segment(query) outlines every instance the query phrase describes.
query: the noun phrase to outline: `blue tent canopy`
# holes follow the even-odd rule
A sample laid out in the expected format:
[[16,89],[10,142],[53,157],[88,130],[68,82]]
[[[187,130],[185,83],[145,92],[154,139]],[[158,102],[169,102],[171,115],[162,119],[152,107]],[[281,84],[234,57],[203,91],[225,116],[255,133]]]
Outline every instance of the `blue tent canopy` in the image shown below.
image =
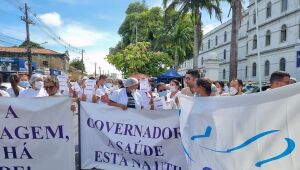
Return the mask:
[[158,75],[158,79],[164,79],[177,78],[181,78],[182,76],[176,72],[177,71],[173,69],[169,69],[168,71],[164,73],[159,76]]

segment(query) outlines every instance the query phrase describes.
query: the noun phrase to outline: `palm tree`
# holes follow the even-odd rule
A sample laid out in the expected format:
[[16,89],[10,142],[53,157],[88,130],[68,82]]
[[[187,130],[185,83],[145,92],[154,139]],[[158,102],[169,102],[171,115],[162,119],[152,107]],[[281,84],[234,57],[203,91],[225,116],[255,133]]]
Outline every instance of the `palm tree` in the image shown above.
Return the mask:
[[163,0],[163,3],[166,13],[170,10],[176,9],[179,8],[179,13],[178,20],[179,22],[179,17],[182,17],[189,13],[191,13],[194,26],[194,39],[193,60],[193,68],[198,68],[198,60],[199,50],[201,43],[199,43],[203,40],[200,40],[201,32],[201,14],[202,10],[206,10],[210,16],[210,18],[214,12],[216,17],[216,18],[221,21],[221,16],[222,12],[220,8],[220,0]]
[[230,3],[232,11],[232,22],[231,37],[230,56],[230,70],[229,81],[230,81],[235,78],[237,78],[237,74],[238,60],[237,61],[238,53],[238,48],[237,44],[238,40],[238,33],[241,22],[242,16],[242,4],[241,0],[224,0],[226,1],[229,3]]

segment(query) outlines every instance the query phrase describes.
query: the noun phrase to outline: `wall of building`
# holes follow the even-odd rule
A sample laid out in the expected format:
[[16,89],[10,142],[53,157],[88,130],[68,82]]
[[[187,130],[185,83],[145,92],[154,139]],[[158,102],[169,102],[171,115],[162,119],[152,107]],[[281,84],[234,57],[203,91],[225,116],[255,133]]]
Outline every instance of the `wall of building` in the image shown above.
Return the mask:
[[[282,11],[282,0],[260,0],[258,3],[258,18],[255,18],[256,22],[255,24],[253,15],[255,10],[254,0],[249,0],[249,8],[244,12],[238,37],[238,77],[244,81],[258,82],[258,57],[257,53],[260,49],[261,57],[260,63],[261,71],[261,77],[264,82],[268,82],[270,74],[275,71],[279,70],[279,65],[280,59],[284,58],[286,61],[286,71],[288,72],[294,77],[300,80],[300,70],[296,66],[297,51],[300,51],[300,0],[288,0],[288,6],[286,11]],[[230,48],[231,30],[231,20],[225,23],[224,23],[205,35],[203,39],[203,47],[200,51],[199,58],[199,63],[198,67],[200,68],[204,67],[202,64],[203,59],[208,58],[213,53],[217,53],[217,58],[221,61],[219,65],[219,80],[228,81],[229,77]],[[178,72],[183,72],[192,67],[192,59],[182,64]],[[253,48],[254,37],[256,34],[256,24],[259,24],[259,36],[258,40],[259,44],[257,48]],[[287,29],[287,40],[281,43],[281,30],[283,25],[286,25]],[[270,45],[266,45],[266,35],[267,31],[270,31],[271,35]],[[265,75],[265,61],[269,61],[270,65],[269,74]],[[267,18],[267,4],[271,2],[271,16]],[[256,72],[256,76],[252,76],[253,68],[253,63],[256,63],[257,67]],[[224,42],[225,32],[227,33],[227,38]],[[216,44],[216,37],[218,37],[218,41]],[[225,70],[225,76],[222,74]]]

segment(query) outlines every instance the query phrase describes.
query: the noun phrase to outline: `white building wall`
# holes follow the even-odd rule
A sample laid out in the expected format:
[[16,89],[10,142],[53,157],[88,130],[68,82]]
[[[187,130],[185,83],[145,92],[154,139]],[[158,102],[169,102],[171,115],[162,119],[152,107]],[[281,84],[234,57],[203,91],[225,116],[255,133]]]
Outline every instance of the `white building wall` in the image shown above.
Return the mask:
[[[300,81],[300,68],[296,68],[296,55],[297,51],[300,51],[300,0],[288,0],[288,7],[286,11],[281,12],[281,0],[260,0],[258,3],[259,12],[256,21],[259,26],[259,47],[261,54],[261,74],[263,82],[268,82],[272,72],[279,70],[279,62],[281,58],[286,58],[286,71],[290,73],[292,77],[296,77]],[[249,0],[249,8],[244,13],[244,14],[239,31],[238,39],[238,78],[244,81],[249,81],[258,82],[258,65],[257,66],[256,76],[252,75],[253,68],[252,67],[254,62],[258,64],[257,55],[258,48],[253,50],[253,39],[256,32],[256,26],[253,21],[253,14],[255,9],[254,0]],[[200,51],[198,68],[202,68],[202,58],[204,59],[210,56],[210,53],[217,53],[217,58],[221,60],[219,67],[219,80],[228,81],[229,77],[229,72],[231,29],[231,20],[219,26],[210,32],[204,35],[203,40],[203,50]],[[281,29],[284,24],[287,26],[287,41],[281,43]],[[269,29],[271,32],[271,44],[266,47],[266,33]],[[189,60],[186,65],[182,65],[180,71],[190,69],[192,68],[192,60]],[[265,69],[264,65],[267,60],[270,62],[269,76],[265,76]],[[266,10],[268,2],[271,2],[271,17],[267,18],[267,14]],[[224,43],[224,34],[225,30],[227,34],[227,41]],[[226,51],[226,57],[224,60],[224,48]],[[218,36],[218,42],[216,46],[216,36]],[[225,78],[224,80],[223,73],[225,69]],[[208,48],[208,43],[210,40],[210,48]],[[247,68],[247,75],[246,72],[246,66]]]

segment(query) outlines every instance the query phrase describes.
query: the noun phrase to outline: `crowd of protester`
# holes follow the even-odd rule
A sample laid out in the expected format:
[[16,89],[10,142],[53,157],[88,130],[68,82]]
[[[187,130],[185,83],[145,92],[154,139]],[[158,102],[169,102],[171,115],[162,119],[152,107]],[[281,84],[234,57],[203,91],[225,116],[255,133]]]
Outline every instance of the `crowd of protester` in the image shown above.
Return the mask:
[[[30,78],[25,75],[11,74],[9,80],[12,87],[5,91],[0,89],[0,96],[5,97],[34,98],[32,97],[63,96],[68,96],[72,98],[71,110],[75,112],[78,106],[78,102],[82,101],[115,107],[118,107],[123,110],[127,110],[129,108],[149,110],[172,109],[176,109],[180,108],[179,96],[201,97],[218,96],[231,96],[244,95],[243,91],[244,83],[238,79],[233,79],[229,84],[221,81],[213,81],[206,77],[201,78],[198,70],[188,70],[184,78],[184,86],[176,79],[170,81],[169,84],[159,83],[154,87],[148,80],[143,80],[146,84],[135,78],[130,77],[130,78],[124,80],[118,79],[113,80],[104,75],[100,75],[98,78],[92,77],[89,78],[85,76],[78,80],[69,79],[67,82],[68,87],[63,90],[60,90],[59,81],[55,76],[45,76],[38,74],[33,74]],[[291,78],[287,72],[281,71],[275,71],[270,78],[270,86],[269,90],[291,84],[298,82],[295,78]],[[90,80],[94,80],[96,82],[92,94],[86,92],[86,81]],[[77,83],[79,88],[74,87],[75,82]]]

